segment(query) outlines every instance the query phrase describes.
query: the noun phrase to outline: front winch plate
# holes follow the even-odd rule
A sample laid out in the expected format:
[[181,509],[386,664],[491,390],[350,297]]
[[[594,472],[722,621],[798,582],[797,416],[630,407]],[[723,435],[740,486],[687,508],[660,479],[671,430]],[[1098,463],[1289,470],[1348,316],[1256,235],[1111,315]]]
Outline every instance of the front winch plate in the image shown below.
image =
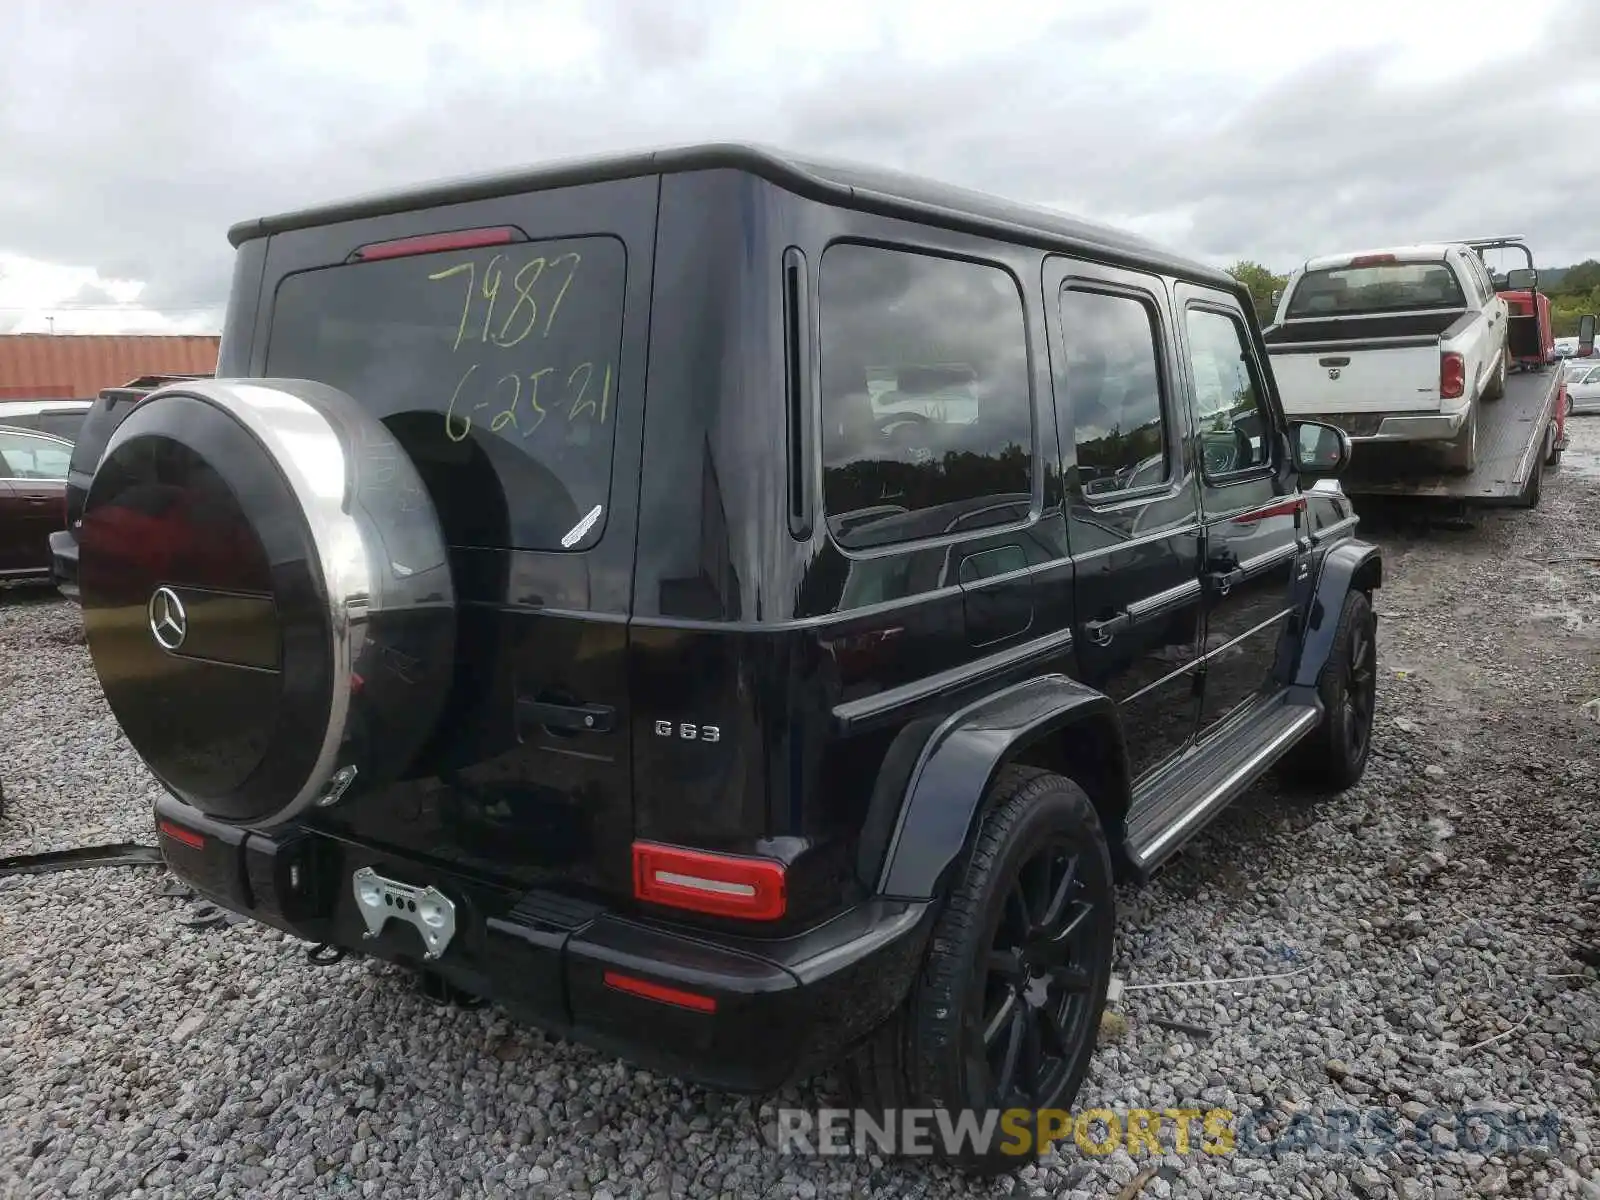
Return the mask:
[[398,919],[413,926],[423,938],[426,959],[435,960],[441,957],[453,938],[456,928],[454,903],[435,887],[421,888],[381,876],[368,866],[353,872],[352,881],[357,905],[367,926],[366,939],[376,939],[389,919]]

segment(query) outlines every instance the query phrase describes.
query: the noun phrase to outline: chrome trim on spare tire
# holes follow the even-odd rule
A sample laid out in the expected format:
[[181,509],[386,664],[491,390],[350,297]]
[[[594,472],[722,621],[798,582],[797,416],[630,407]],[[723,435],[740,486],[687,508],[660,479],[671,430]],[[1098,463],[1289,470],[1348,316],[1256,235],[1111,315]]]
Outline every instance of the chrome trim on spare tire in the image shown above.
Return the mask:
[[[210,404],[232,418],[261,445],[289,486],[311,535],[329,620],[332,672],[327,723],[315,764],[296,796],[270,817],[250,824],[266,828],[288,822],[315,805],[335,803],[358,775],[355,764],[340,761],[352,712],[352,679],[360,670],[366,651],[375,657],[390,651],[382,644],[369,645],[368,633],[373,617],[384,613],[431,608],[453,609],[455,599],[444,535],[426,489],[409,456],[380,421],[349,396],[326,385],[307,380],[221,379],[182,381],[154,390],[139,402],[146,412],[168,397],[184,397]],[[137,423],[129,419],[109,439],[107,456]]]

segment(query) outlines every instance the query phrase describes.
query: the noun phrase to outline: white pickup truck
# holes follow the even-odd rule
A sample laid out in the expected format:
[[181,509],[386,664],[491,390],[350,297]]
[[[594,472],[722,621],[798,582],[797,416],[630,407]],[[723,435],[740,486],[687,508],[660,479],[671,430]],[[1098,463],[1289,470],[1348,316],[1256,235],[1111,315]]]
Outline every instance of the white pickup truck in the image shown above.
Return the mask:
[[1311,258],[1289,277],[1271,323],[1263,333],[1285,410],[1291,418],[1308,418],[1342,427],[1354,441],[1427,443],[1442,453],[1449,470],[1471,472],[1478,464],[1477,428],[1480,403],[1504,396],[1508,366],[1506,301],[1496,294],[1490,274],[1476,251],[1463,243],[1439,243]]

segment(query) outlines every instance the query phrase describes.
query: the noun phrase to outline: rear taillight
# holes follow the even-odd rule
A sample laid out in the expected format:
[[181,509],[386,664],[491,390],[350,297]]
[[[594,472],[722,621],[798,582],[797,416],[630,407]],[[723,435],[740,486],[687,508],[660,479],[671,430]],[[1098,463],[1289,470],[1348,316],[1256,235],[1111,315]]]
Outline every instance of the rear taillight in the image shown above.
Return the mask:
[[193,830],[188,829],[171,821],[162,819],[158,823],[158,829],[160,833],[182,844],[194,849],[205,849],[205,839],[203,835]]
[[708,914],[754,920],[773,920],[782,916],[786,908],[785,865],[775,860],[756,857],[717,854],[646,842],[633,843],[634,893],[639,900]]
[[480,228],[417,236],[366,244],[357,248],[350,256],[349,261],[374,261],[453,250],[477,248],[526,240],[526,236],[514,226]]
[[1353,268],[1396,263],[1396,255],[1390,253],[1383,254],[1372,254],[1353,257],[1349,263],[1349,267]]
[[1459,398],[1464,394],[1465,384],[1465,363],[1461,354],[1454,352],[1445,352],[1441,355],[1440,378],[1440,390],[1441,398],[1448,399]]

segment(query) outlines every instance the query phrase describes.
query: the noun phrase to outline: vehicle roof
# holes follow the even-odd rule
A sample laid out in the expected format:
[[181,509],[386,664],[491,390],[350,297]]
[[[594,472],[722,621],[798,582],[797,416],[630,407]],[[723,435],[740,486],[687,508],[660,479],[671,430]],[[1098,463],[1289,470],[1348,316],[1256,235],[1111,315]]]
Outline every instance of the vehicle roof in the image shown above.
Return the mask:
[[1307,259],[1302,269],[1307,271],[1334,268],[1346,265],[1352,259],[1359,256],[1392,255],[1399,262],[1406,263],[1443,261],[1451,250],[1463,249],[1462,243],[1437,242],[1362,249],[1329,254]]
[[439,181],[405,189],[377,193],[236,223],[227,233],[233,246],[278,232],[543,189],[647,175],[721,168],[742,170],[819,201],[977,232],[1006,240],[1065,244],[1096,256],[1167,271],[1243,294],[1241,285],[1222,270],[1184,256],[1128,232],[1052,209],[889,169],[803,156],[752,143],[703,143],[557,161],[504,172]]

